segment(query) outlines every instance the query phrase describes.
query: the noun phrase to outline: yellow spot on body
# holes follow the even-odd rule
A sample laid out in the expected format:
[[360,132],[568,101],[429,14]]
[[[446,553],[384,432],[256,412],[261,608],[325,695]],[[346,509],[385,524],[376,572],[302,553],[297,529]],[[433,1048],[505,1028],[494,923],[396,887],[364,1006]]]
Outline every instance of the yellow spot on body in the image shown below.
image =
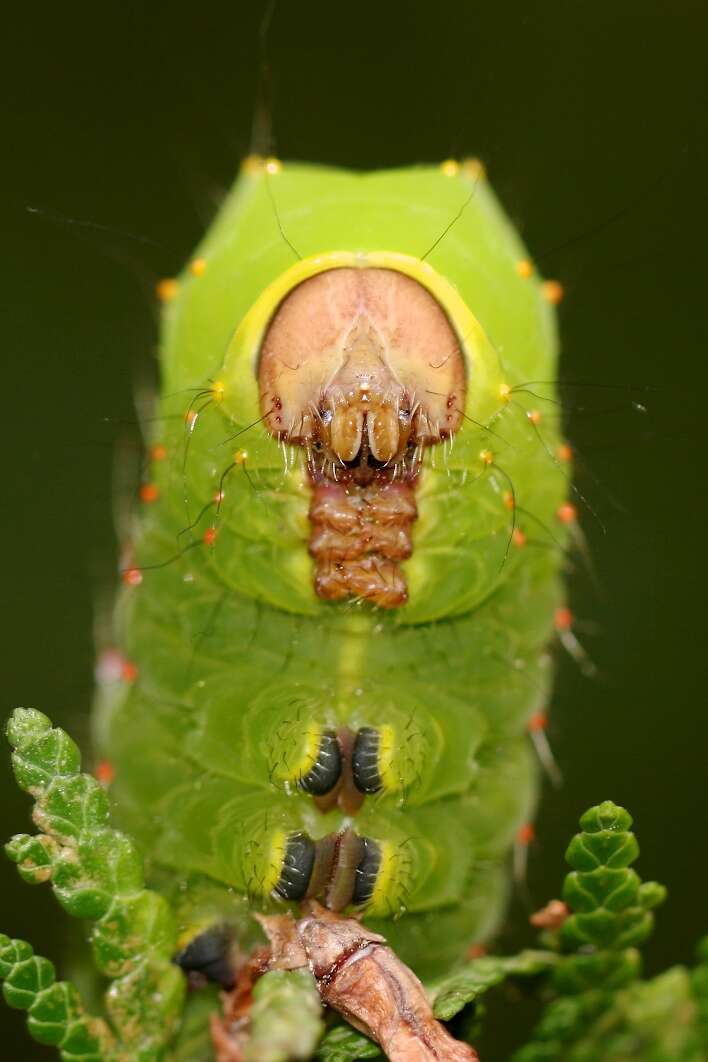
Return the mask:
[[243,465],[247,458],[248,454],[246,450],[239,450],[234,453],[233,458],[235,464],[239,465]]
[[224,396],[225,388],[223,381],[217,380],[213,382],[211,389],[211,397],[216,402],[221,402]]
[[393,764],[395,745],[395,739],[394,728],[388,724],[378,727],[379,736],[378,751],[378,769],[385,791],[391,792],[397,790],[400,786],[400,780],[393,768]]
[[445,176],[452,177],[457,176],[460,171],[460,164],[455,160],[449,159],[444,161],[440,165],[440,170]]
[[262,882],[263,895],[269,895],[277,884],[281,873],[287,848],[287,834],[282,830],[277,830],[272,836],[267,856],[263,868],[264,872]]
[[[361,682],[366,670],[370,648],[371,631],[374,624],[373,613],[354,612],[342,618],[341,625],[342,635],[336,661],[333,662],[333,676],[337,697],[348,700],[354,696],[354,692]],[[308,562],[305,579],[311,580],[311,569]],[[303,549],[302,554],[309,563],[309,559]]]
[[485,466],[488,466],[492,464],[494,459],[494,456],[491,450],[485,449],[479,453],[480,459]]
[[512,388],[506,383],[502,383],[499,388],[499,394],[503,401],[508,402],[511,398]]
[[199,935],[213,926],[213,920],[205,919],[204,921],[191,923],[184,928],[177,938],[177,952],[182,951]]
[[276,175],[280,173],[282,169],[282,163],[279,159],[272,157],[265,160],[265,170],[270,175]]
[[189,268],[190,272],[196,277],[202,276],[206,270],[207,266],[207,262],[204,258],[198,257],[191,261]]
[[178,293],[179,289],[178,281],[174,278],[164,278],[157,283],[156,288],[156,295],[161,302],[168,302],[174,299]]
[[523,279],[527,279],[531,277],[533,273],[533,267],[530,261],[523,259],[516,262],[516,273]]
[[542,292],[545,299],[553,305],[557,305],[562,301],[564,294],[563,286],[557,280],[547,280],[542,285]]
[[402,865],[400,846],[395,846],[390,842],[380,842],[381,860],[371,899],[365,906],[369,915],[389,916],[396,911],[400,905],[402,896],[405,890],[405,883],[402,879],[402,873],[409,864]]
[[486,178],[486,169],[482,161],[476,158],[468,158],[463,160],[462,165],[462,172],[464,176],[476,180]]
[[293,768],[292,777],[298,779],[304,776],[315,764],[317,760],[321,743],[322,733],[321,727],[317,724],[311,722],[307,727],[304,736],[302,751],[299,761]]

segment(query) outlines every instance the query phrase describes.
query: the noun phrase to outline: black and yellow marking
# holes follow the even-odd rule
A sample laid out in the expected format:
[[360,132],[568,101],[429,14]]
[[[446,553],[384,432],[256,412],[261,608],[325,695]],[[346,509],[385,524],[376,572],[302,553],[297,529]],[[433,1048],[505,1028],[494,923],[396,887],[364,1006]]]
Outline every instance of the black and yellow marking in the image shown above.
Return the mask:
[[307,892],[315,860],[315,842],[304,832],[293,833],[288,837],[280,875],[273,891],[278,896],[286,900],[296,901],[304,898]]
[[354,887],[351,902],[357,905],[365,904],[372,898],[381,866],[382,854],[380,846],[370,838],[362,837],[361,842],[363,851],[355,873]]
[[324,730],[321,735],[317,757],[313,765],[299,780],[299,785],[302,790],[314,796],[321,796],[330,792],[338,783],[342,770],[342,756],[339,742],[336,733],[331,730]]
[[355,786],[361,792],[365,794],[375,794],[383,789],[383,781],[381,776],[379,760],[380,738],[379,732],[375,727],[366,726],[359,729],[355,738],[352,754],[352,774]]
[[278,880],[272,891],[275,896],[288,901],[298,901],[308,898],[320,899],[330,909],[339,911],[351,904],[364,905],[373,897],[382,862],[382,849],[374,839],[358,836],[350,827],[314,841],[304,832],[293,833],[287,839]]
[[235,970],[232,953],[233,933],[229,926],[216,924],[194,935],[174,957],[174,961],[184,972],[195,987],[207,982],[218,984],[226,989],[232,988],[235,980]]

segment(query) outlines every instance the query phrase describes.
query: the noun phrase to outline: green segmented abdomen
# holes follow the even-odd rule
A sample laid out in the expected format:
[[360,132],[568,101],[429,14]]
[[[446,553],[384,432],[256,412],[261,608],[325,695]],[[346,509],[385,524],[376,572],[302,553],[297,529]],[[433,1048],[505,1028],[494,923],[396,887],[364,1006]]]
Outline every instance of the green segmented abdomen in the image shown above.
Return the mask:
[[[559,578],[564,538],[556,514],[567,490],[567,467],[556,457],[559,439],[552,406],[556,351],[552,309],[516,235],[503,216],[476,163],[367,174],[251,160],[166,306],[162,347],[163,394],[150,483],[117,612],[121,651],[133,665],[130,683],[105,693],[99,715],[100,742],[117,769],[114,791],[124,823],[141,839],[155,864],[205,876],[249,897],[255,907],[306,895],[359,904],[417,970],[434,971],[494,928],[505,899],[505,864],[517,830],[533,813],[537,775],[525,735],[529,717],[545,706],[551,678],[547,649],[562,592]],[[420,385],[410,410],[398,399],[398,412],[418,417],[399,459],[363,459],[326,461],[315,445],[331,427],[318,392],[296,424],[273,426],[275,400],[264,395],[263,339],[290,296],[320,276],[332,292],[365,274],[375,284],[422,291],[419,305],[436,304],[457,343],[464,388],[446,402],[454,428],[430,427],[435,387]],[[329,571],[314,547],[315,502],[341,520],[333,578],[345,600],[329,601],[314,571]],[[306,386],[304,361],[277,354],[284,388]],[[390,511],[405,543],[395,561],[382,531]],[[353,596],[353,569],[377,583],[370,595]],[[434,381],[443,363],[423,358],[417,372]],[[529,397],[528,381],[543,381],[543,400]],[[385,598],[388,575],[396,581],[396,601]]]

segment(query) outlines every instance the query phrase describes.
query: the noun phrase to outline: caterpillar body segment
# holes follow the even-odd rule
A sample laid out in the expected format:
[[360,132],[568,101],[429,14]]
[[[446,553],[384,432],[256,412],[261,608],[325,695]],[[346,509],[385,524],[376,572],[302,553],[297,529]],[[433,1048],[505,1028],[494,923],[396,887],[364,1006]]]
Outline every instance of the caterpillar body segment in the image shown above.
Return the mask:
[[203,269],[183,273],[165,306],[159,444],[165,454],[149,470],[158,501],[143,508],[116,617],[122,654],[136,666],[133,681],[102,690],[97,717],[98,740],[116,766],[115,796],[126,825],[140,836],[156,866],[194,873],[248,898],[255,908],[314,895],[333,906],[360,905],[418,971],[436,969],[456,947],[492,932],[504,903],[505,864],[518,827],[532,816],[537,778],[525,726],[548,698],[554,611],[562,601],[560,574],[567,529],[554,518],[566,495],[568,466],[553,459],[559,443],[552,385],[529,391],[526,383],[555,377],[556,344],[552,308],[536,275],[516,268],[529,258],[476,166],[451,173],[435,166],[362,175],[290,163],[276,168],[250,162],[197,253]]

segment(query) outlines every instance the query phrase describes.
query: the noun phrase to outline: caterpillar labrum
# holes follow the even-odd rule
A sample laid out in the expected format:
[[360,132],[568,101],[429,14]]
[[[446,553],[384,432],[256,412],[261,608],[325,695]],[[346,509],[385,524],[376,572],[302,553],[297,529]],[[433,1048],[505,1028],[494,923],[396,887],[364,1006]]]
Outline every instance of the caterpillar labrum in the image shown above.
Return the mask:
[[239,904],[259,912],[314,897],[335,911],[358,910],[421,976],[436,975],[495,930],[506,904],[510,850],[534,811],[539,775],[528,729],[547,707],[552,676],[549,646],[563,597],[562,571],[569,520],[569,454],[560,434],[555,396],[557,285],[542,281],[476,160],[366,174],[251,157],[183,275],[162,285],[161,394],[134,536],[122,559],[123,586],[115,617],[124,681],[103,685],[97,708],[97,742],[115,772],[111,791],[120,823],[142,842],[154,880],[167,888],[181,882],[181,926],[227,923]]

